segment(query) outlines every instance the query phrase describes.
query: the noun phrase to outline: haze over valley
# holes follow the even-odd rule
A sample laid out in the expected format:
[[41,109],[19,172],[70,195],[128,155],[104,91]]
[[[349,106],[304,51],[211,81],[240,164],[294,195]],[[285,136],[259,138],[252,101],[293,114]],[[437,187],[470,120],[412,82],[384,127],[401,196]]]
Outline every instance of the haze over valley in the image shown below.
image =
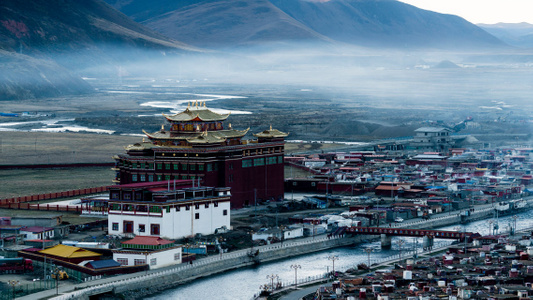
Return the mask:
[[[23,122],[17,125],[0,126],[1,130],[47,130],[60,129],[119,134],[141,134],[143,130],[156,131],[163,122],[161,114],[179,110],[189,100],[212,100],[207,107],[233,111],[230,122],[241,128],[251,127],[254,133],[271,125],[290,134],[290,139],[356,141],[413,135],[414,129],[431,123],[453,127],[470,117],[470,126],[460,129],[460,133],[495,133],[505,135],[520,134],[529,137],[531,132],[532,56],[528,43],[513,43],[485,27],[481,28],[459,17],[426,11],[397,1],[359,1],[337,0],[327,2],[262,0],[244,1],[107,1],[90,0],[83,3],[56,1],[23,5],[15,1],[4,1],[0,6],[0,55],[2,68],[9,71],[0,73],[0,97],[2,112],[19,114],[19,118],[1,118],[1,122]],[[45,126],[35,120],[48,120]]]

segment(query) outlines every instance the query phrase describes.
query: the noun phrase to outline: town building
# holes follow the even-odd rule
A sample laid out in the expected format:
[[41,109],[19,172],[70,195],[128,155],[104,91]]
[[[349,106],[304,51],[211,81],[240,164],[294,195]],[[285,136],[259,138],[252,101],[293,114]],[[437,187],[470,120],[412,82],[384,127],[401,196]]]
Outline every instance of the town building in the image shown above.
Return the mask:
[[410,146],[414,149],[424,151],[447,151],[454,146],[454,141],[450,135],[452,131],[451,129],[440,127],[423,127],[415,130],[416,135],[413,137],[413,141]]
[[108,220],[108,233],[112,235],[132,237],[136,235],[160,237],[176,239],[202,234],[206,235],[215,233],[220,228],[230,228],[230,188],[224,187],[216,187],[193,186],[195,181],[189,180],[177,180],[170,182],[150,182],[126,184],[110,187],[110,194]]
[[113,260],[124,266],[133,266],[149,264],[150,269],[155,269],[176,264],[182,263],[182,245],[176,245],[171,241],[159,237],[147,236],[137,236],[130,240],[123,242],[121,249],[113,250]]
[[254,135],[254,140],[243,139],[250,129],[240,130],[233,129],[231,124],[225,126],[224,122],[230,114],[218,114],[208,109],[204,103],[196,102],[192,106],[190,103],[185,110],[174,115],[164,115],[169,126],[162,126],[161,130],[153,133],[144,132],[149,140],[126,147],[126,153],[115,156],[117,174],[114,181],[121,184],[190,179],[199,181],[202,186],[229,187],[232,192],[231,208],[239,208],[257,203],[263,200],[282,199],[284,194],[283,182],[284,176],[284,148],[286,133],[270,128]]

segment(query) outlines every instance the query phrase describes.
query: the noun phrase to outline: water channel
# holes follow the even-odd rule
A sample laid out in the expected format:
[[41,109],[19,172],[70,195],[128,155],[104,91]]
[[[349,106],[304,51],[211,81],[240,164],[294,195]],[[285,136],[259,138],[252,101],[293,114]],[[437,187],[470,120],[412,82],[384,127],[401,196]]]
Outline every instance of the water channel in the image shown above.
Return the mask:
[[[299,282],[302,278],[320,275],[332,270],[334,261],[335,270],[343,271],[360,263],[367,263],[369,257],[362,249],[370,247],[380,248],[380,243],[376,241],[358,245],[354,247],[338,248],[260,265],[256,267],[244,268],[212,276],[192,282],[147,298],[151,300],[172,299],[252,299],[254,294],[258,293],[261,285],[268,284],[272,282],[267,276],[279,276],[273,280],[275,284],[278,279],[285,284],[294,282],[295,272],[290,265],[300,265],[302,269],[298,269],[297,274]],[[388,257],[399,253],[399,239],[404,240],[401,251],[414,251],[416,245],[418,254],[423,251],[421,238],[395,237],[392,243],[392,249],[388,250],[378,251],[371,253],[371,260]],[[482,220],[459,226],[455,225],[438,228],[444,230],[455,230],[475,232],[486,235],[492,233],[489,220]],[[516,224],[517,230],[533,227],[533,209],[517,215]],[[508,234],[511,226],[515,227],[515,220],[510,215],[498,218],[499,229],[498,234]],[[449,240],[436,240],[435,244],[451,243]],[[328,259],[333,256],[338,256],[336,260]]]

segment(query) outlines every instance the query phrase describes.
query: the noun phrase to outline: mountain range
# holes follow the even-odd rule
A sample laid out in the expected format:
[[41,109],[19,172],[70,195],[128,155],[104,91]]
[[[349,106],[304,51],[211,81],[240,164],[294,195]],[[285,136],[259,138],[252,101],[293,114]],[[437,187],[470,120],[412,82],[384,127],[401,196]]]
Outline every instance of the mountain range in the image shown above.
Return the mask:
[[533,48],[533,25],[528,23],[522,22],[524,23],[508,23],[486,24],[476,24],[481,28],[498,38],[509,45],[521,48]]
[[0,77],[0,99],[10,99],[44,97],[90,92],[92,88],[80,77],[78,72],[89,73],[95,69],[116,72],[115,68],[122,63],[150,56],[163,56],[168,52],[183,52],[196,51],[195,48],[170,39],[137,23],[100,0],[73,1],[69,0],[49,0],[45,1],[35,0],[20,1],[16,0],[2,0],[0,4],[0,61],[3,71]]
[[485,31],[461,18],[453,15],[446,15],[420,9],[396,0],[337,0],[321,1],[299,0],[189,0],[179,1],[163,0],[154,2],[149,0],[105,0],[110,4],[138,22],[168,37],[201,47],[222,48],[262,43],[292,41],[321,42],[340,42],[358,46],[409,49],[413,48],[460,49],[493,47],[503,47],[504,43]]
[[493,49],[506,47],[506,44],[487,32],[457,16],[440,14],[424,10],[393,0],[158,0],[85,0],[81,1],[69,0],[3,0],[0,4],[0,65],[3,71],[0,75],[0,99],[15,99],[53,96],[91,92],[93,88],[80,76],[117,75],[122,64],[134,65],[152,60],[165,63],[165,59],[191,54],[197,55],[218,55],[231,48],[259,46],[269,49],[296,43],[310,47],[318,45],[349,45],[403,50],[418,49]]

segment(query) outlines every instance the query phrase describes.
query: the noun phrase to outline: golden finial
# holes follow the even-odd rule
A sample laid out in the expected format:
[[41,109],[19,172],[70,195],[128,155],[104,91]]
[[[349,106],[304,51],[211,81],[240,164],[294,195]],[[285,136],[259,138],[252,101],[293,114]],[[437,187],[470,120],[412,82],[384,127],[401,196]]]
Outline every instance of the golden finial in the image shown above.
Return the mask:
[[144,136],[142,140],[144,144],[145,141],[146,143]]
[[270,131],[272,131],[272,125],[270,125]]
[[198,108],[198,100],[196,100],[195,103],[196,108]]
[[200,131],[200,126],[198,123],[196,126],[196,131]]
[[161,132],[164,132],[165,131],[164,127],[164,123],[161,127]]
[[203,104],[204,108],[206,108],[206,102],[205,100]]
[[191,108],[190,107],[190,101],[188,101],[187,104],[187,109]]
[[232,126],[230,122],[228,125],[229,130],[230,129],[232,129]]

